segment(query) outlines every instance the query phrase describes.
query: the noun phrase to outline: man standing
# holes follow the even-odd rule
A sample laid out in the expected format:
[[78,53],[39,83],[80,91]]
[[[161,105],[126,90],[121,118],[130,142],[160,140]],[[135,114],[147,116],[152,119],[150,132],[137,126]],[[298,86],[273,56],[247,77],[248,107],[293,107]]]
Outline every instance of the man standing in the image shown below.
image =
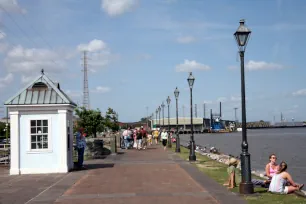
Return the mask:
[[141,135],[143,146],[142,144],[144,150],[145,148],[146,150],[147,144],[147,133],[145,129],[144,130],[143,126],[141,126],[141,132],[140,130],[141,134]]
[[78,152],[78,160],[77,164],[78,168],[82,169],[86,169],[83,167],[84,153],[86,146],[86,142],[85,138],[86,134],[84,133],[84,129],[82,126],[79,130],[79,132],[77,132],[76,137],[76,145]]
[[131,131],[131,127],[127,127],[129,128],[123,132],[122,137],[123,135],[124,144],[124,148],[127,149],[129,148],[129,141],[131,138],[131,133],[132,135]]

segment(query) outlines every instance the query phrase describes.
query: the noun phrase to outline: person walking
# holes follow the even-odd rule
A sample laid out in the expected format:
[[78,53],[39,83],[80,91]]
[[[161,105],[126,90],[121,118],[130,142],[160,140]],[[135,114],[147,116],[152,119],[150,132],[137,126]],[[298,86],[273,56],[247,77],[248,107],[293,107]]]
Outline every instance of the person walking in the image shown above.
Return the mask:
[[76,136],[76,145],[78,152],[78,160],[77,165],[79,169],[85,169],[85,167],[83,166],[84,156],[84,152],[86,147],[86,143],[85,136],[86,138],[86,133],[84,133],[84,129],[82,126],[77,133]]
[[142,140],[142,145],[143,149],[146,149],[147,147],[147,132],[143,127],[142,125],[141,127],[141,131],[140,129]]
[[140,130],[138,130],[136,134],[138,135],[136,135],[137,143],[137,149],[140,150],[142,146],[142,135]]
[[161,137],[162,143],[164,147],[164,150],[166,150],[166,147],[168,138],[168,134],[164,128],[162,134],[161,132]]
[[153,137],[155,141],[155,144],[158,144],[158,140],[159,132],[156,128],[153,132]]

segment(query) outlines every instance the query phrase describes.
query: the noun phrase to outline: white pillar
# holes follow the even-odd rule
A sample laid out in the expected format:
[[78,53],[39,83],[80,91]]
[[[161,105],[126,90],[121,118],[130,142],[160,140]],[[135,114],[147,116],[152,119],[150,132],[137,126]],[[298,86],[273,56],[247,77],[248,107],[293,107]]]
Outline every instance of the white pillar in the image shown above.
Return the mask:
[[59,125],[58,123],[59,129],[59,141],[58,141],[60,144],[60,166],[58,170],[58,171],[63,173],[68,172],[69,168],[68,166],[67,155],[67,116],[67,110],[58,110],[58,119]]
[[17,111],[16,111],[8,113],[10,114],[10,146],[11,144],[10,151],[10,175],[16,175],[20,174],[20,138],[19,131],[20,127],[19,112]]
[[73,159],[73,149],[74,151],[73,142],[73,123],[72,112],[70,111],[69,110],[67,120],[69,120],[70,130],[70,151],[68,151],[68,161],[69,171],[71,168],[72,170],[74,166]]

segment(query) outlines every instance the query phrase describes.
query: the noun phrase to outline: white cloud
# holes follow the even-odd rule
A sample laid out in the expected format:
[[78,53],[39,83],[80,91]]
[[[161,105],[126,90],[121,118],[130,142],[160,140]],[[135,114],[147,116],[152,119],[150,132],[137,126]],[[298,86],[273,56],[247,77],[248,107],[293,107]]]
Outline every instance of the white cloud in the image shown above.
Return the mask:
[[7,51],[9,47],[9,44],[5,42],[4,43],[0,43],[0,53],[3,53]]
[[[222,97],[216,98],[218,99],[214,102],[212,103],[220,103],[218,102],[226,103],[235,104],[241,102],[241,97],[236,95],[232,95],[229,97]],[[247,96],[245,99],[246,100],[248,100]]]
[[293,96],[306,96],[306,89],[302,89],[298,90],[292,93]]
[[111,89],[108,87],[98,86],[91,92],[98,93],[105,93],[110,92]]
[[85,51],[94,52],[106,49],[107,48],[106,43],[101,40],[100,40],[95,39],[91,41],[87,44],[81,44],[77,46],[77,50],[80,51]]
[[7,12],[16,13],[26,13],[26,10],[23,8],[21,8],[17,0],[0,0],[0,4]]
[[65,65],[64,60],[68,59],[69,57],[66,52],[62,50],[56,51],[45,49],[29,48],[31,49],[24,48],[20,45],[13,48],[8,52],[6,57],[4,61],[5,66],[9,72],[17,72],[28,73],[39,72],[43,68],[47,72],[58,72],[63,70]]
[[250,60],[246,65],[246,68],[251,71],[256,70],[268,70],[281,69],[285,68],[284,66],[279,64],[273,63],[269,63],[262,61],[258,61],[258,62]]
[[231,101],[236,102],[241,101],[241,97],[239,96],[231,96],[230,99]]
[[2,31],[0,31],[0,40],[6,37],[6,33],[5,33]]
[[182,37],[179,37],[176,39],[178,43],[186,44],[191,43],[196,41],[196,39],[194,37],[190,36],[186,36]]
[[204,100],[203,103],[206,104],[211,104],[214,103],[210,100]]
[[184,60],[184,63],[182,64],[177,65],[176,67],[176,71],[179,72],[189,72],[193,71],[200,70],[204,71],[212,69],[211,68],[211,67],[207,65],[199,63],[194,60]]
[[138,0],[102,0],[101,4],[101,8],[110,16],[115,17],[113,16],[118,16],[133,9],[138,4]]
[[6,87],[6,86],[12,82],[14,77],[12,73],[8,73],[5,77],[1,78],[0,79],[0,88]]
[[[266,70],[277,70],[286,68],[286,66],[280,64],[274,63],[270,63],[263,61],[256,61],[250,60],[249,62],[245,64],[245,69],[249,71]],[[237,66],[229,66],[228,69],[232,70],[240,68]]]
[[21,80],[21,82],[26,84],[31,82],[32,81],[37,77],[35,76],[26,76],[22,75]]
[[110,53],[110,51],[101,51],[97,53],[93,53],[90,55],[90,59],[91,59],[89,63],[91,72],[96,72],[96,69],[103,68],[110,64],[111,63],[119,59],[121,57],[118,55]]
[[217,102],[225,102],[229,100],[225,97],[219,97],[217,100]]
[[82,92],[80,91],[66,90],[65,93],[69,96],[73,98],[78,98],[82,96],[83,96]]
[[110,63],[118,59],[119,57],[118,55],[112,54],[106,43],[101,40],[94,39],[87,44],[81,44],[77,46],[77,51],[83,51],[85,50],[91,52],[88,54],[88,58],[90,58],[90,61],[88,61],[89,69],[90,72],[95,73],[97,68],[101,68],[106,66]]

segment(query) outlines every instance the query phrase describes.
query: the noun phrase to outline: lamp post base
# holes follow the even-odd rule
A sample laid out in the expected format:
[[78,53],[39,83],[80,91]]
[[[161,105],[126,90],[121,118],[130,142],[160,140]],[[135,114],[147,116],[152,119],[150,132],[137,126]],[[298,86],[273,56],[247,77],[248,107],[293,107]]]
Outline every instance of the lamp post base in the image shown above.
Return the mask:
[[180,148],[180,139],[177,135],[176,142],[176,148],[175,152],[179,153],[180,151],[181,153]]
[[189,161],[196,161],[195,148],[195,144],[193,140],[191,140],[190,143],[190,150]]
[[254,192],[254,186],[252,182],[248,183],[240,183],[239,188],[240,195],[241,194],[253,194]]
[[240,156],[241,160],[241,167],[242,181],[239,186],[240,193],[243,194],[253,194],[254,192],[254,186],[252,182],[250,181],[252,180],[251,176],[251,160],[250,155],[247,151],[243,151]]
[[172,144],[170,135],[170,131],[169,133],[168,142],[168,148],[172,148]]
[[190,155],[189,157],[189,161],[196,161],[196,155]]

